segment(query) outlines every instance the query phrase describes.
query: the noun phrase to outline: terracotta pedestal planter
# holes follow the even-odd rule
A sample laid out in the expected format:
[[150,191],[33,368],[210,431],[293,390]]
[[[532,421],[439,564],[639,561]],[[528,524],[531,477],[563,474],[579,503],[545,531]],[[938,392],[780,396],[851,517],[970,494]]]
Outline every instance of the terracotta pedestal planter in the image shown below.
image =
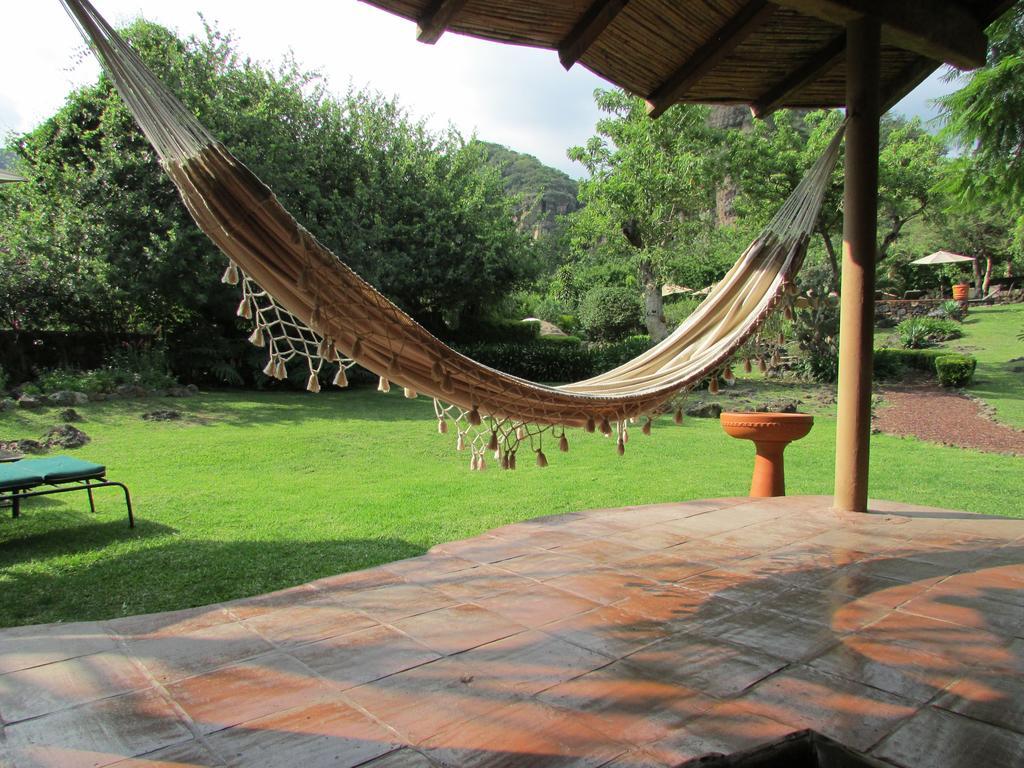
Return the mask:
[[807,435],[813,424],[813,415],[789,413],[723,412],[720,419],[722,426],[726,433],[735,438],[753,440],[756,450],[755,462],[750,493],[750,497],[772,497],[785,495],[783,453],[788,444]]

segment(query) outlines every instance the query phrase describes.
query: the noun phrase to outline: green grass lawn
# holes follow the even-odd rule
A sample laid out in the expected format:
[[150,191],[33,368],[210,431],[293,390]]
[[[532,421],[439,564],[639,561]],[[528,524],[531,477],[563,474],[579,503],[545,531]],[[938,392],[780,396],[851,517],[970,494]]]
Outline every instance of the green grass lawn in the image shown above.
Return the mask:
[[1024,304],[1012,304],[972,308],[963,324],[964,338],[948,344],[951,348],[969,352],[979,360],[974,380],[967,390],[993,407],[997,419],[1019,429],[1024,429],[1024,343],[1016,337],[1024,328]]
[[[552,467],[539,469],[523,454],[517,472],[469,472],[467,456],[454,452],[454,437],[436,434],[429,400],[406,401],[400,395],[354,390],[319,394],[216,393],[185,400],[123,401],[80,407],[92,443],[73,454],[108,465],[110,477],[129,483],[136,505],[138,528],[129,531],[117,489],[97,491],[98,514],[90,515],[84,493],[29,501],[20,520],[0,515],[0,625],[98,618],[187,607],[270,591],[324,576],[423,553],[435,543],[471,536],[501,524],[536,516],[599,507],[745,494],[752,465],[752,445],[727,438],[716,421],[689,419],[681,427],[661,418],[650,438],[635,431],[624,457],[617,457],[612,443],[598,435],[570,432],[570,454],[547,448]],[[901,501],[1024,517],[1024,502],[1019,491],[1024,459],[985,454],[876,435],[872,455],[872,496]],[[795,494],[830,494],[833,481],[834,420],[826,415],[788,454],[788,491]],[[58,418],[53,409],[41,414],[0,413],[0,438],[37,437]],[[139,415],[159,407],[180,407],[189,417],[181,422],[144,422]]]

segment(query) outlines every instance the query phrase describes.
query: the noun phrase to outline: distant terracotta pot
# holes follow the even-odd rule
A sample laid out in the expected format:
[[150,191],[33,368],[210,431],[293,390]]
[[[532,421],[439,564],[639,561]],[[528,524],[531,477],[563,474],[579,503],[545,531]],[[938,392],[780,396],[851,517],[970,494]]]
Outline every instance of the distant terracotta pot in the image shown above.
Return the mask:
[[968,301],[970,285],[964,283],[952,285],[952,296],[955,301],[964,302]]
[[785,495],[784,468],[783,454],[788,444],[807,435],[813,425],[813,416],[806,414],[788,413],[734,412],[723,412],[719,418],[726,433],[735,438],[752,440],[755,444],[756,454],[750,493],[750,497],[772,497]]

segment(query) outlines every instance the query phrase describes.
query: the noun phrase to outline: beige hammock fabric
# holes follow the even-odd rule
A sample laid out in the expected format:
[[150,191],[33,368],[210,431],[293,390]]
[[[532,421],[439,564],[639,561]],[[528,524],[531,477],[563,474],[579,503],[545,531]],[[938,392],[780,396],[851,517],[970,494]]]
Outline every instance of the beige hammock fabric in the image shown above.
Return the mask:
[[206,131],[86,0],[61,0],[96,52],[156,152],[198,225],[231,260],[224,281],[242,284],[243,297],[238,313],[256,324],[251,341],[268,349],[267,375],[283,378],[288,364],[298,359],[309,366],[309,389],[319,392],[321,375],[337,369],[333,383],[346,385],[345,369],[356,362],[380,376],[385,392],[393,381],[411,396],[421,393],[435,397],[440,431],[445,432],[450,418],[458,425],[460,448],[472,426],[473,467],[481,469],[483,450],[494,450],[504,464],[514,466],[516,448],[526,438],[543,459],[533,439],[551,427],[566,426],[617,433],[621,452],[629,421],[661,412],[670,400],[712,375],[713,384],[732,355],[759,329],[774,308],[791,298],[793,277],[803,258],[839,149],[841,130],[780,210],[698,309],[668,339],[618,368],[588,380],[556,387],[530,382],[477,363],[446,346],[356,274],[295,221],[261,181]]

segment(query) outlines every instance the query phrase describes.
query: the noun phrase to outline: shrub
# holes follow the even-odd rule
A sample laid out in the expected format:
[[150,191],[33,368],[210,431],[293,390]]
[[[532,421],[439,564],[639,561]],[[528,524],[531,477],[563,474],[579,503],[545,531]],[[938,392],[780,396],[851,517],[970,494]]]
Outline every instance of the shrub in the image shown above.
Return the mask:
[[0,366],[0,392],[3,392],[7,390],[9,384],[9,380],[8,376],[6,372],[2,366]]
[[960,338],[963,334],[957,322],[950,320],[937,318],[923,317],[921,318],[909,318],[900,322],[897,328],[901,344],[907,349],[922,349],[943,341]]
[[941,318],[952,320],[958,322],[962,322],[966,316],[967,311],[963,304],[954,300],[950,300],[945,302],[939,307],[938,311]]
[[598,287],[590,290],[582,299],[579,309],[579,322],[588,339],[592,341],[617,341],[640,329],[641,309],[639,297],[634,291],[625,288],[607,287]]
[[177,383],[173,376],[169,373],[165,354],[162,349],[143,349],[128,348],[114,352],[102,368],[85,371],[62,368],[45,371],[38,376],[36,386],[43,392],[72,390],[90,393],[111,392],[121,384],[131,384],[152,389],[166,388]]
[[581,345],[561,341],[553,342],[544,337],[526,344],[492,343],[480,342],[460,345],[457,350],[481,363],[510,374],[534,381],[547,382],[568,382],[590,377],[592,368],[592,354]]
[[639,355],[651,347],[650,337],[646,335],[634,335],[616,342],[594,343],[588,346],[591,358],[591,369],[587,376],[594,376],[617,367]]
[[915,349],[882,348],[874,350],[874,378],[880,380],[899,378],[908,370],[925,373],[930,375],[935,373],[935,359],[949,353],[944,351],[931,349]]
[[799,309],[794,314],[792,333],[801,352],[795,368],[801,376],[822,382],[834,382],[838,376],[839,305],[837,297],[831,295],[833,282],[831,272],[824,264],[812,264],[804,267],[800,275],[800,287],[808,296],[807,306]]
[[939,384],[945,387],[962,387],[969,383],[974,373],[977,361],[973,356],[957,354],[948,354],[937,357],[934,362]]
[[445,338],[454,344],[482,342],[491,343],[528,343],[534,341],[539,337],[540,325],[535,322],[523,322],[519,320],[483,320],[445,334]]
[[686,297],[666,302],[664,306],[664,314],[667,324],[670,329],[674,329],[680,325],[700,304],[699,300],[695,298]]

